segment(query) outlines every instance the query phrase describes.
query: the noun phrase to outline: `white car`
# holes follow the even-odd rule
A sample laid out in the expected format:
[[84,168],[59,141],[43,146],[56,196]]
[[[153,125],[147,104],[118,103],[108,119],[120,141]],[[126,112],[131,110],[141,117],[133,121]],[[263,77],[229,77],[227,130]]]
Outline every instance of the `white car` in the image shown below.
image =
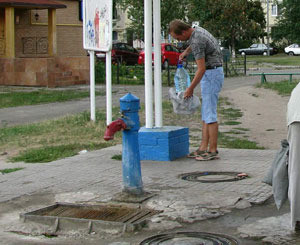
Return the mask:
[[285,53],[291,56],[298,55],[300,55],[300,46],[297,44],[293,44],[289,46],[284,49]]

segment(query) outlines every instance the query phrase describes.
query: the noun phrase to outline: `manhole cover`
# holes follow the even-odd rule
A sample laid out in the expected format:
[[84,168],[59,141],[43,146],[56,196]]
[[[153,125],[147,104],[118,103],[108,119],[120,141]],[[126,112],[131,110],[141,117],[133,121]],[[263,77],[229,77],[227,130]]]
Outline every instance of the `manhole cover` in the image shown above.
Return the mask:
[[241,180],[248,177],[248,175],[244,173],[238,172],[217,172],[207,171],[205,172],[197,172],[187,173],[179,175],[179,179],[180,178],[184,180],[198,182],[208,183],[225,182],[236,181]]
[[76,227],[80,229],[87,229],[89,233],[95,231],[96,227],[101,229],[101,225],[110,226],[114,228],[117,227],[124,229],[124,225],[130,230],[134,230],[139,226],[144,224],[147,218],[161,212],[161,211],[123,205],[108,204],[92,205],[88,205],[57,203],[54,205],[50,206],[31,212],[24,214],[20,214],[20,217],[25,221],[34,221],[36,222],[54,226],[54,230],[63,229],[73,228]]
[[224,235],[216,234],[201,232],[177,232],[179,233],[175,233],[163,234],[151,237],[141,242],[140,245],[194,245],[237,245],[239,244],[237,240],[228,236]]

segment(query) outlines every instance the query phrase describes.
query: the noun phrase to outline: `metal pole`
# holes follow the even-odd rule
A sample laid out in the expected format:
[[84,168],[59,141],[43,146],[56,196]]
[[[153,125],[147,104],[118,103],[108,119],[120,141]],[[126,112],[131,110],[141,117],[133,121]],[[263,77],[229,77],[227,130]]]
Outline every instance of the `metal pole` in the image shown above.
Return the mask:
[[161,23],[160,4],[160,0],[153,0],[153,12],[154,34],[154,79],[155,101],[155,126],[158,127],[162,127],[163,122],[162,115],[162,89],[161,68],[162,64],[161,63]]
[[89,51],[90,59],[90,117],[92,121],[95,121],[95,52],[92,50]]
[[111,51],[110,51],[106,53],[106,122],[108,126],[112,121],[112,75],[111,56]]
[[262,85],[265,81],[265,77],[264,72],[262,72],[261,77],[261,83]]
[[168,86],[170,86],[170,67],[168,64],[167,69],[168,82]]
[[120,84],[120,63],[118,59],[117,62],[117,84]]
[[225,77],[228,77],[228,60],[226,57],[225,65],[225,69],[226,69],[225,73]]
[[246,63],[247,65],[246,61],[247,63],[246,58],[246,53],[244,56],[244,75],[246,75],[246,69],[247,71]]
[[267,0],[267,55],[270,56],[269,43],[269,0]]
[[153,96],[152,75],[152,0],[144,0],[144,19],[145,25],[144,29],[145,49],[145,127],[148,128],[152,128],[153,126]]

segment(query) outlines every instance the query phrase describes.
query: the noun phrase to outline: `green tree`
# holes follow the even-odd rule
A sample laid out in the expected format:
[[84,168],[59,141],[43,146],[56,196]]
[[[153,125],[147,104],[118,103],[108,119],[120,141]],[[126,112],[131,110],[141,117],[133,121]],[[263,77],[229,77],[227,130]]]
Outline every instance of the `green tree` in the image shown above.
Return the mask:
[[208,1],[206,0],[189,0],[189,2],[187,16],[190,22],[196,21],[200,21],[199,22],[202,27],[203,25],[207,18],[208,19],[210,15],[210,11],[208,11]]
[[[200,19],[203,27],[207,29],[218,38],[228,43],[231,47],[234,56],[235,54],[235,48],[237,43],[241,40],[251,40],[263,37],[265,26],[265,19],[263,10],[260,1],[256,0],[200,0],[190,0],[194,2],[192,7],[195,10],[188,16],[192,19]],[[205,9],[205,12],[202,10]]]
[[[127,10],[128,17],[131,21],[130,25],[129,25],[128,29],[132,30],[135,35],[135,38],[144,39],[144,0],[116,0],[118,5],[124,10]],[[165,34],[166,37],[168,33],[168,23],[174,19],[185,19],[186,14],[187,10],[188,0],[161,0],[161,29]]]
[[283,0],[282,4],[279,4],[279,7],[281,14],[278,16],[276,25],[272,28],[271,32],[271,36],[274,41],[281,41],[285,39],[290,43],[294,43],[300,42],[300,6],[299,1],[295,0]]

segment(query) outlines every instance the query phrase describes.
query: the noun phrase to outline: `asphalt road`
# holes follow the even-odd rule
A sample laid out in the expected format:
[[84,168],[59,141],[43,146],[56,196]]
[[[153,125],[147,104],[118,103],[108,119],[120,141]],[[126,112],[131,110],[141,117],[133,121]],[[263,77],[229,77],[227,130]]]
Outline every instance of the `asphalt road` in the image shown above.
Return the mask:
[[[90,102],[89,98],[78,100],[59,103],[53,103],[28,106],[24,106],[0,109],[0,127],[3,127],[38,122],[63,116],[70,114],[73,114],[85,111],[90,109]],[[144,100],[145,89],[143,85],[137,86],[126,85],[120,86],[113,85],[113,105],[118,106],[119,104],[119,98],[129,92],[134,94],[139,97],[142,104]],[[238,77],[225,78],[223,90],[235,89],[240,87],[253,85],[260,82],[260,76],[242,76]],[[96,109],[105,109],[106,101],[105,96],[96,96]],[[297,72],[297,70],[275,70],[272,68],[264,68],[258,72],[276,72],[280,73],[287,72]],[[267,81],[280,81],[284,79],[288,79],[288,76],[269,76]],[[168,99],[168,93],[169,87],[163,87],[163,99]],[[89,90],[89,86],[82,86],[72,87],[77,88]],[[100,89],[104,90],[106,86],[96,86],[96,89]],[[259,71],[252,71],[247,74],[256,73]],[[196,94],[199,89],[197,85]],[[60,90],[65,88],[56,88]],[[69,87],[64,89],[70,89],[71,87]]]

